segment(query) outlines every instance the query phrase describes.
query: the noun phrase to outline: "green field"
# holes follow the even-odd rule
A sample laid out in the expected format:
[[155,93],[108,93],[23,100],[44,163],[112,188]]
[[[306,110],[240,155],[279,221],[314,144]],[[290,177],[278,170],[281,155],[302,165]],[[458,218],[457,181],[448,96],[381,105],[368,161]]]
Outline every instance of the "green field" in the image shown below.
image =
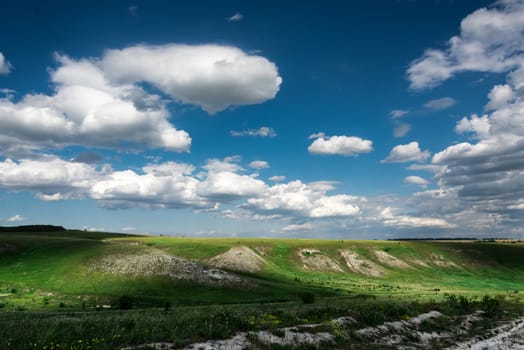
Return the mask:
[[[177,339],[183,343],[188,341],[158,330],[170,324],[172,329],[182,326],[184,317],[195,320],[227,310],[234,314],[238,310],[252,310],[251,316],[262,317],[259,310],[266,308],[297,317],[308,310],[317,310],[318,316],[308,316],[309,321],[337,316],[349,305],[381,305],[418,302],[427,305],[449,300],[449,295],[463,296],[469,300],[480,300],[485,295],[499,296],[500,300],[510,299],[520,305],[524,287],[524,244],[513,242],[362,241],[282,239],[204,239],[124,235],[78,231],[52,232],[0,232],[0,323],[5,333],[0,332],[0,348],[23,348],[21,339],[15,337],[7,342],[9,327],[30,327],[35,333],[27,339],[39,343],[33,348],[41,348],[59,340],[54,332],[65,327],[67,317],[99,324],[138,323],[152,315],[163,315],[184,310],[183,316],[163,322],[150,320],[149,325],[161,323],[165,326],[146,327],[149,331],[134,338],[108,343],[106,337],[114,337],[119,328],[93,344],[100,333],[88,331],[90,346],[102,348],[151,340]],[[170,276],[162,265],[171,256],[184,258],[205,270],[210,264],[219,265],[242,283],[209,283]],[[225,333],[208,329],[204,335],[197,333],[191,340],[227,336],[233,329],[232,325]],[[87,331],[69,330],[68,348]],[[41,320],[56,331],[37,327],[34,320]],[[251,263],[256,267],[248,271],[237,266]],[[109,311],[109,309],[133,309],[129,311]]]

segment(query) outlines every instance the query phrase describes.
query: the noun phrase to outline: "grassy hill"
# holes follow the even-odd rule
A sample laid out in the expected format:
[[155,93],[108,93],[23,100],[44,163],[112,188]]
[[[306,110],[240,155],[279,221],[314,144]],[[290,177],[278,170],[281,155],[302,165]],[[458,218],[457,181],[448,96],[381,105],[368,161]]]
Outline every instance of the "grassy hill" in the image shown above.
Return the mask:
[[[143,236],[66,230],[44,231],[45,227],[32,227],[30,231],[10,232],[6,229],[0,232],[0,349],[104,349],[127,348],[166,340],[173,348],[208,339],[231,337],[239,331],[247,331],[246,339],[252,348],[274,348],[256,338],[267,330],[277,337],[287,332],[282,327],[316,323],[313,328],[305,326],[301,333],[328,332],[331,336],[330,348],[368,349],[370,340],[379,348],[393,348],[380,333],[372,339],[354,336],[367,327],[415,317],[399,339],[421,349],[429,347],[412,334],[445,334],[447,339],[433,340],[432,348],[440,348],[462,339],[487,332],[500,322],[523,316],[524,258],[524,243],[430,241],[363,241],[276,239],[203,239]],[[434,315],[436,320],[419,323],[417,315],[425,312]],[[341,317],[344,323],[329,321]],[[290,345],[278,348],[295,349]],[[476,312],[483,309],[482,317]]]
[[[141,236],[79,231],[57,231],[53,232],[0,232],[0,304],[4,310],[25,309],[49,309],[58,307],[85,308],[114,304],[121,296],[130,296],[139,304],[146,306],[169,303],[179,305],[216,304],[295,300],[305,293],[312,293],[318,296],[344,296],[361,294],[372,295],[380,298],[437,299],[446,293],[470,295],[497,294],[520,290],[524,285],[524,243],[408,241],[363,241],[276,239],[205,239]],[[212,276],[217,267],[230,272],[217,279]],[[183,257],[183,267],[178,261],[172,262],[170,256]],[[191,278],[193,273],[203,277],[198,280]]]

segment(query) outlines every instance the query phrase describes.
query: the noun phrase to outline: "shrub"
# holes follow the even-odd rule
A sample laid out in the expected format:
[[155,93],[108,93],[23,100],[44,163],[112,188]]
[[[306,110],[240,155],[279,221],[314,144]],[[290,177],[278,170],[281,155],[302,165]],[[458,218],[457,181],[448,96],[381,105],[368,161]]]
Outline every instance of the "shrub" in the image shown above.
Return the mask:
[[315,296],[313,293],[309,292],[303,292],[305,293],[301,293],[300,296],[301,299],[304,304],[313,304],[315,301]]
[[482,309],[486,312],[486,315],[491,316],[489,317],[496,316],[500,311],[500,301],[495,298],[488,296],[490,295],[486,295],[482,298],[481,305]]
[[127,295],[123,295],[119,297],[117,307],[122,310],[127,310],[132,309],[133,305],[133,298]]
[[171,309],[172,305],[173,304],[169,301],[165,301],[164,306],[164,312],[166,312],[166,313]]

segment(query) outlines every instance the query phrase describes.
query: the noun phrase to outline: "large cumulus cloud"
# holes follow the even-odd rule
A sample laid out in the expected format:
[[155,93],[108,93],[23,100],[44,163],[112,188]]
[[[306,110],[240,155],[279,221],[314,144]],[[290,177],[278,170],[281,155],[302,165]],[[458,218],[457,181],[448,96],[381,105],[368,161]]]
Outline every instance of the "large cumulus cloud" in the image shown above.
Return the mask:
[[[13,101],[11,96],[0,100],[0,146],[4,155],[26,155],[35,149],[63,147],[73,145],[121,148],[163,148],[170,151],[183,152],[190,150],[191,138],[186,131],[176,129],[169,120],[171,116],[166,107],[166,97],[171,98],[178,102],[199,105],[211,114],[231,106],[261,103],[276,96],[282,80],[274,64],[261,56],[248,55],[236,47],[213,45],[172,45],[159,46],[135,46],[120,50],[108,50],[102,57],[76,60],[63,55],[56,55],[58,67],[50,72],[54,94],[27,94],[17,101]],[[143,86],[143,82],[153,85],[158,89],[158,94]]]
[[446,49],[442,50],[436,49],[427,49],[423,56],[411,62],[407,72],[411,84],[411,88],[419,90],[434,87],[458,73],[468,71],[495,72],[502,72],[522,66],[522,48],[524,44],[524,39],[522,34],[524,30],[524,3],[520,0],[503,0],[496,2],[494,6],[477,10],[462,20],[460,27],[460,34],[452,37],[448,40]]
[[0,163],[0,187],[12,191],[30,191],[42,200],[50,201],[87,198],[97,200],[101,206],[116,208],[140,207],[157,208],[185,208],[216,210],[221,206],[233,203],[250,218],[258,216],[271,217],[321,218],[354,216],[360,214],[359,197],[344,194],[330,195],[326,193],[335,189],[332,182],[317,182],[306,184],[298,180],[283,184],[269,185],[257,178],[257,173],[249,174],[239,165],[240,157],[228,157],[222,160],[210,159],[199,172],[192,164],[169,162],[148,165],[139,170],[114,170],[108,165],[96,166],[92,164],[64,160],[54,156],[46,156],[39,159],[27,159],[19,161],[7,159]]
[[[484,108],[485,114],[473,114],[458,121],[455,130],[459,136],[465,138],[434,154],[429,169],[433,171],[442,195],[437,197],[425,195],[413,199],[420,208],[445,199],[446,207],[453,203],[453,210],[446,212],[436,206],[431,208],[468,227],[488,228],[494,233],[505,232],[510,235],[514,228],[522,225],[524,217],[521,205],[524,197],[524,57],[522,50],[524,43],[524,1],[507,0],[497,2],[493,6],[475,11],[462,21],[460,34],[451,38],[445,50],[427,50],[423,56],[412,63],[408,70],[411,87],[417,89],[430,88],[461,72],[472,71],[507,73],[506,83],[495,85],[487,96],[487,102]],[[423,196],[426,202],[420,201]]]
[[160,46],[136,46],[118,50],[108,50],[101,61],[101,66],[111,80],[126,83],[145,81],[154,85],[177,100],[186,103],[198,105],[208,112],[213,114],[232,105],[247,105],[261,103],[267,100],[274,98],[279,89],[282,79],[279,75],[275,64],[263,57],[255,55],[250,55],[235,47],[214,45],[200,45],[196,46],[172,44]]

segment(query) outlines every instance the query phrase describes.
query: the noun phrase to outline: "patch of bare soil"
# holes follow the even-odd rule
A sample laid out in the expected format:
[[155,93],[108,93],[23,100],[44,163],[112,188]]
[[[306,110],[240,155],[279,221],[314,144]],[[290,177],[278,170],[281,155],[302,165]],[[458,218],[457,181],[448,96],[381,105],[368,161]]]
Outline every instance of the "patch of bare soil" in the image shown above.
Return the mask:
[[381,263],[394,267],[403,269],[410,268],[410,267],[407,263],[400,259],[395,257],[392,255],[384,251],[376,250],[374,253],[375,255]]
[[210,259],[209,262],[213,266],[230,270],[254,273],[256,272],[260,272],[262,268],[266,263],[266,260],[249,248],[244,246],[240,246],[238,247],[234,247],[225,252]]
[[302,264],[304,269],[313,271],[336,272],[343,272],[343,270],[337,262],[331,258],[327,256],[321,254],[319,250],[313,249],[298,249],[298,255]]
[[455,263],[445,259],[442,255],[434,254],[430,254],[430,262],[439,267],[448,267],[446,268],[453,267],[457,267],[457,265]]
[[409,261],[411,263],[419,266],[428,268],[430,267],[427,263],[422,260],[414,258],[410,258]]
[[360,255],[354,252],[346,250],[340,250],[339,252],[344,259],[348,268],[352,271],[361,274],[374,277],[379,277],[385,275],[385,270],[373,262],[367,259],[362,258]]
[[210,267],[191,261],[170,255],[160,250],[152,250],[145,253],[130,255],[120,254],[107,256],[92,262],[89,267],[91,270],[108,272],[113,274],[139,277],[162,276],[174,279],[190,281],[200,284],[215,286],[250,286],[252,283],[241,277],[219,269]]

